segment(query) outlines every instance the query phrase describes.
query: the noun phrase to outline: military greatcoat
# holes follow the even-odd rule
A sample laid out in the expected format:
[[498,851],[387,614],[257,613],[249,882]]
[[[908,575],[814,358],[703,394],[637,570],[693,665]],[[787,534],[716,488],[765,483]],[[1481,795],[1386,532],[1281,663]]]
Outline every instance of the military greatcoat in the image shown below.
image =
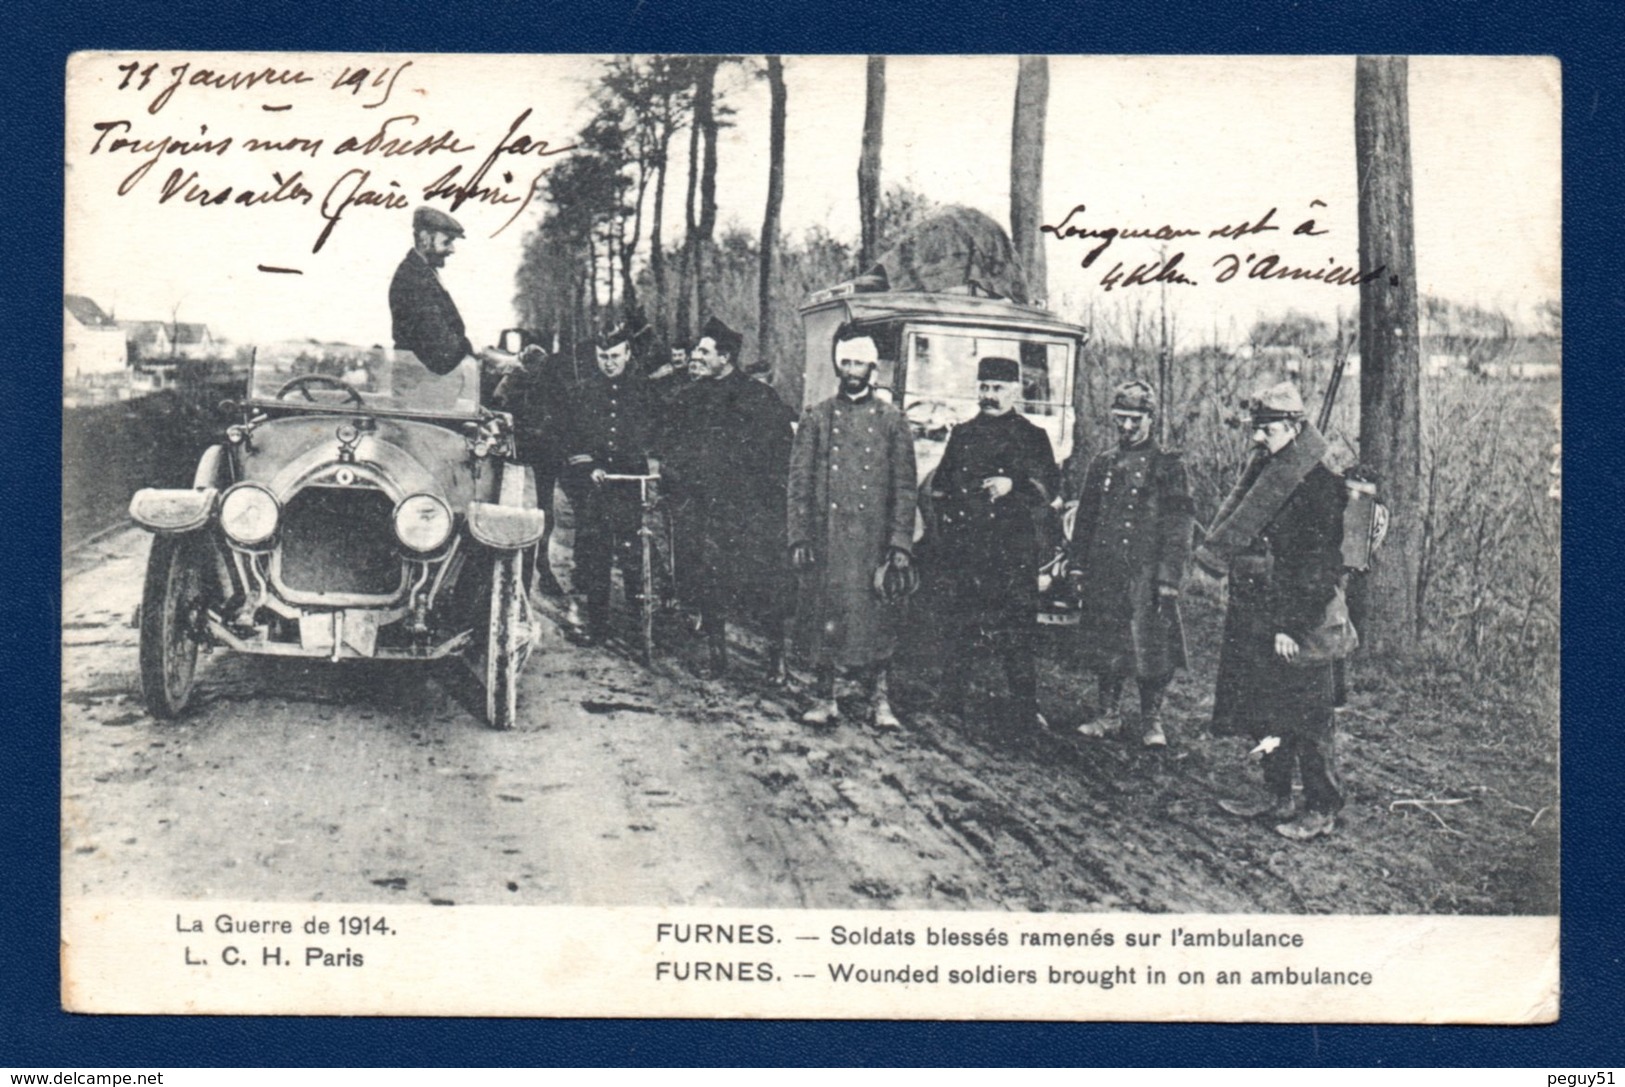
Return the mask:
[[[1008,625],[1030,626],[1038,606],[1037,574],[1040,559],[1034,515],[1055,497],[1060,475],[1046,432],[1015,411],[996,416],[979,415],[953,428],[931,486],[941,537],[941,566],[950,585],[958,617],[989,630]],[[1012,492],[1000,499],[991,499],[982,486],[985,479],[999,475],[1012,480]]]
[[1160,450],[1152,439],[1129,449],[1118,448],[1098,454],[1088,466],[1080,496],[1068,559],[1069,568],[1083,573],[1079,636],[1082,666],[1098,674],[1162,678],[1187,664],[1184,631],[1176,601],[1159,599],[1158,585],[1180,587],[1189,566],[1194,515],[1184,463],[1179,452]]
[[679,593],[713,613],[743,599],[764,617],[772,621],[783,615],[786,560],[786,480],[793,433],[793,413],[770,387],[735,370],[723,377],[697,379],[682,390],[663,419],[661,445],[671,471],[678,503]]
[[796,432],[788,481],[788,541],[810,546],[815,562],[802,578],[797,640],[805,653],[849,668],[889,661],[895,650],[898,622],[904,607],[883,602],[873,590],[874,573],[892,549],[911,553],[917,503],[916,467],[911,432],[899,409],[871,393],[857,401],[838,395],[806,409]]

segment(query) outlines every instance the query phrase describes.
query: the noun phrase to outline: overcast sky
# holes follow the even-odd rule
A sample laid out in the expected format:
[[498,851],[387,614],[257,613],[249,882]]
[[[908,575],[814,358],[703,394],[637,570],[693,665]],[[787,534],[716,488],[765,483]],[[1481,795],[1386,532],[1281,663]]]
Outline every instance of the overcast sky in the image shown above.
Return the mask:
[[[527,109],[519,134],[563,146],[581,126],[599,62],[595,58],[200,54],[80,55],[69,64],[65,289],[89,296],[121,317],[204,321],[239,342],[310,336],[365,344],[389,342],[388,278],[410,243],[410,211],[431,182],[459,163],[466,178]],[[1355,304],[1358,288],[1236,279],[1217,284],[1223,256],[1274,253],[1293,267],[1353,266],[1357,263],[1352,58],[1052,58],[1043,198],[1045,222],[1056,223],[1078,204],[1090,229],[1183,226],[1205,234],[1176,244],[1199,286],[1168,289],[1184,342],[1241,335],[1258,315],[1302,308],[1329,317]],[[1560,99],[1556,61],[1524,58],[1414,58],[1409,66],[1418,279],[1422,292],[1500,308],[1526,320],[1537,303],[1560,295]],[[1017,61],[1008,57],[896,57],[889,60],[883,175],[942,203],[964,203],[1007,221],[1011,111]],[[793,237],[819,225],[848,240],[858,235],[855,174],[863,119],[864,61],[859,57],[793,57],[786,60],[789,123],[783,227]],[[545,211],[539,199],[506,226],[514,207],[467,204],[457,214],[470,231],[443,273],[478,345],[510,323],[520,239]],[[721,223],[759,232],[767,175],[767,89],[752,59],[724,70],[723,91],[737,113],[720,143],[718,195]],[[1155,288],[1105,290],[1101,278],[1121,260],[1127,268],[1156,257],[1157,243],[1117,241],[1086,271],[1083,242],[1049,240],[1050,304],[1074,320],[1142,298],[1154,307]],[[472,152],[388,156],[337,151],[346,135],[361,141],[394,116],[388,131],[418,142],[452,131]],[[319,252],[311,251],[337,198],[361,179],[359,189],[394,196],[404,207],[347,206]],[[143,177],[126,180],[163,140],[233,140],[224,150],[162,155]],[[681,232],[686,135],[677,150],[666,216],[668,246]],[[1237,241],[1204,236],[1214,228],[1260,218],[1273,206],[1278,233]],[[228,89],[191,82],[270,68],[309,78]],[[554,159],[519,154],[499,160],[517,193]],[[295,176],[310,196],[245,207],[234,202],[245,190],[267,195]],[[315,154],[249,149],[249,138],[283,141],[295,136],[324,141]],[[187,200],[188,180],[229,201],[214,207]],[[1292,228],[1312,214],[1321,236],[1292,236]],[[342,86],[344,74],[365,67],[362,86]],[[160,101],[183,63],[181,85]],[[141,142],[114,151],[116,137]]]

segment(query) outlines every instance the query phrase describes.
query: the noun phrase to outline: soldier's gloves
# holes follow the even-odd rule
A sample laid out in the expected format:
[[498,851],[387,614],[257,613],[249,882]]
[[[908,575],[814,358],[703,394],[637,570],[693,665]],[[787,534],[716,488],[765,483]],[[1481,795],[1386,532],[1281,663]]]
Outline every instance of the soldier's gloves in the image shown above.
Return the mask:
[[1180,595],[1180,588],[1176,585],[1159,582],[1156,587],[1159,598],[1167,600],[1177,600]]
[[811,547],[804,543],[795,543],[790,548],[790,563],[793,568],[799,570],[806,569],[814,564],[814,556]]
[[594,467],[590,473],[590,480],[596,486],[602,486],[606,480],[607,472],[602,467]]

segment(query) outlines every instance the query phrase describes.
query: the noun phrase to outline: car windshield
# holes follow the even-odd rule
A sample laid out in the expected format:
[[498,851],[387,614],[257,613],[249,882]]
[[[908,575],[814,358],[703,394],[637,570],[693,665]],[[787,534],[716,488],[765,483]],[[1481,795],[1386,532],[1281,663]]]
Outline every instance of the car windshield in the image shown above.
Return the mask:
[[470,358],[445,375],[432,374],[410,351],[306,341],[263,344],[256,348],[249,388],[250,399],[262,402],[277,402],[298,407],[361,408],[374,411],[422,412],[446,415],[477,415],[479,404],[479,369]]

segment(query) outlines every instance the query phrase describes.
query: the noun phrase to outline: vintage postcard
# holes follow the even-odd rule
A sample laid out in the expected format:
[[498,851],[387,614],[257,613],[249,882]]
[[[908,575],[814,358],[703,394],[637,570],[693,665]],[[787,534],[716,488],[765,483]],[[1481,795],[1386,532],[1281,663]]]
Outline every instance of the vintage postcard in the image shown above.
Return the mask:
[[1552,58],[353,55],[77,53],[66,68],[62,601],[62,1005],[78,1012],[1490,1023],[1547,1023],[1559,1015],[1560,69]]

